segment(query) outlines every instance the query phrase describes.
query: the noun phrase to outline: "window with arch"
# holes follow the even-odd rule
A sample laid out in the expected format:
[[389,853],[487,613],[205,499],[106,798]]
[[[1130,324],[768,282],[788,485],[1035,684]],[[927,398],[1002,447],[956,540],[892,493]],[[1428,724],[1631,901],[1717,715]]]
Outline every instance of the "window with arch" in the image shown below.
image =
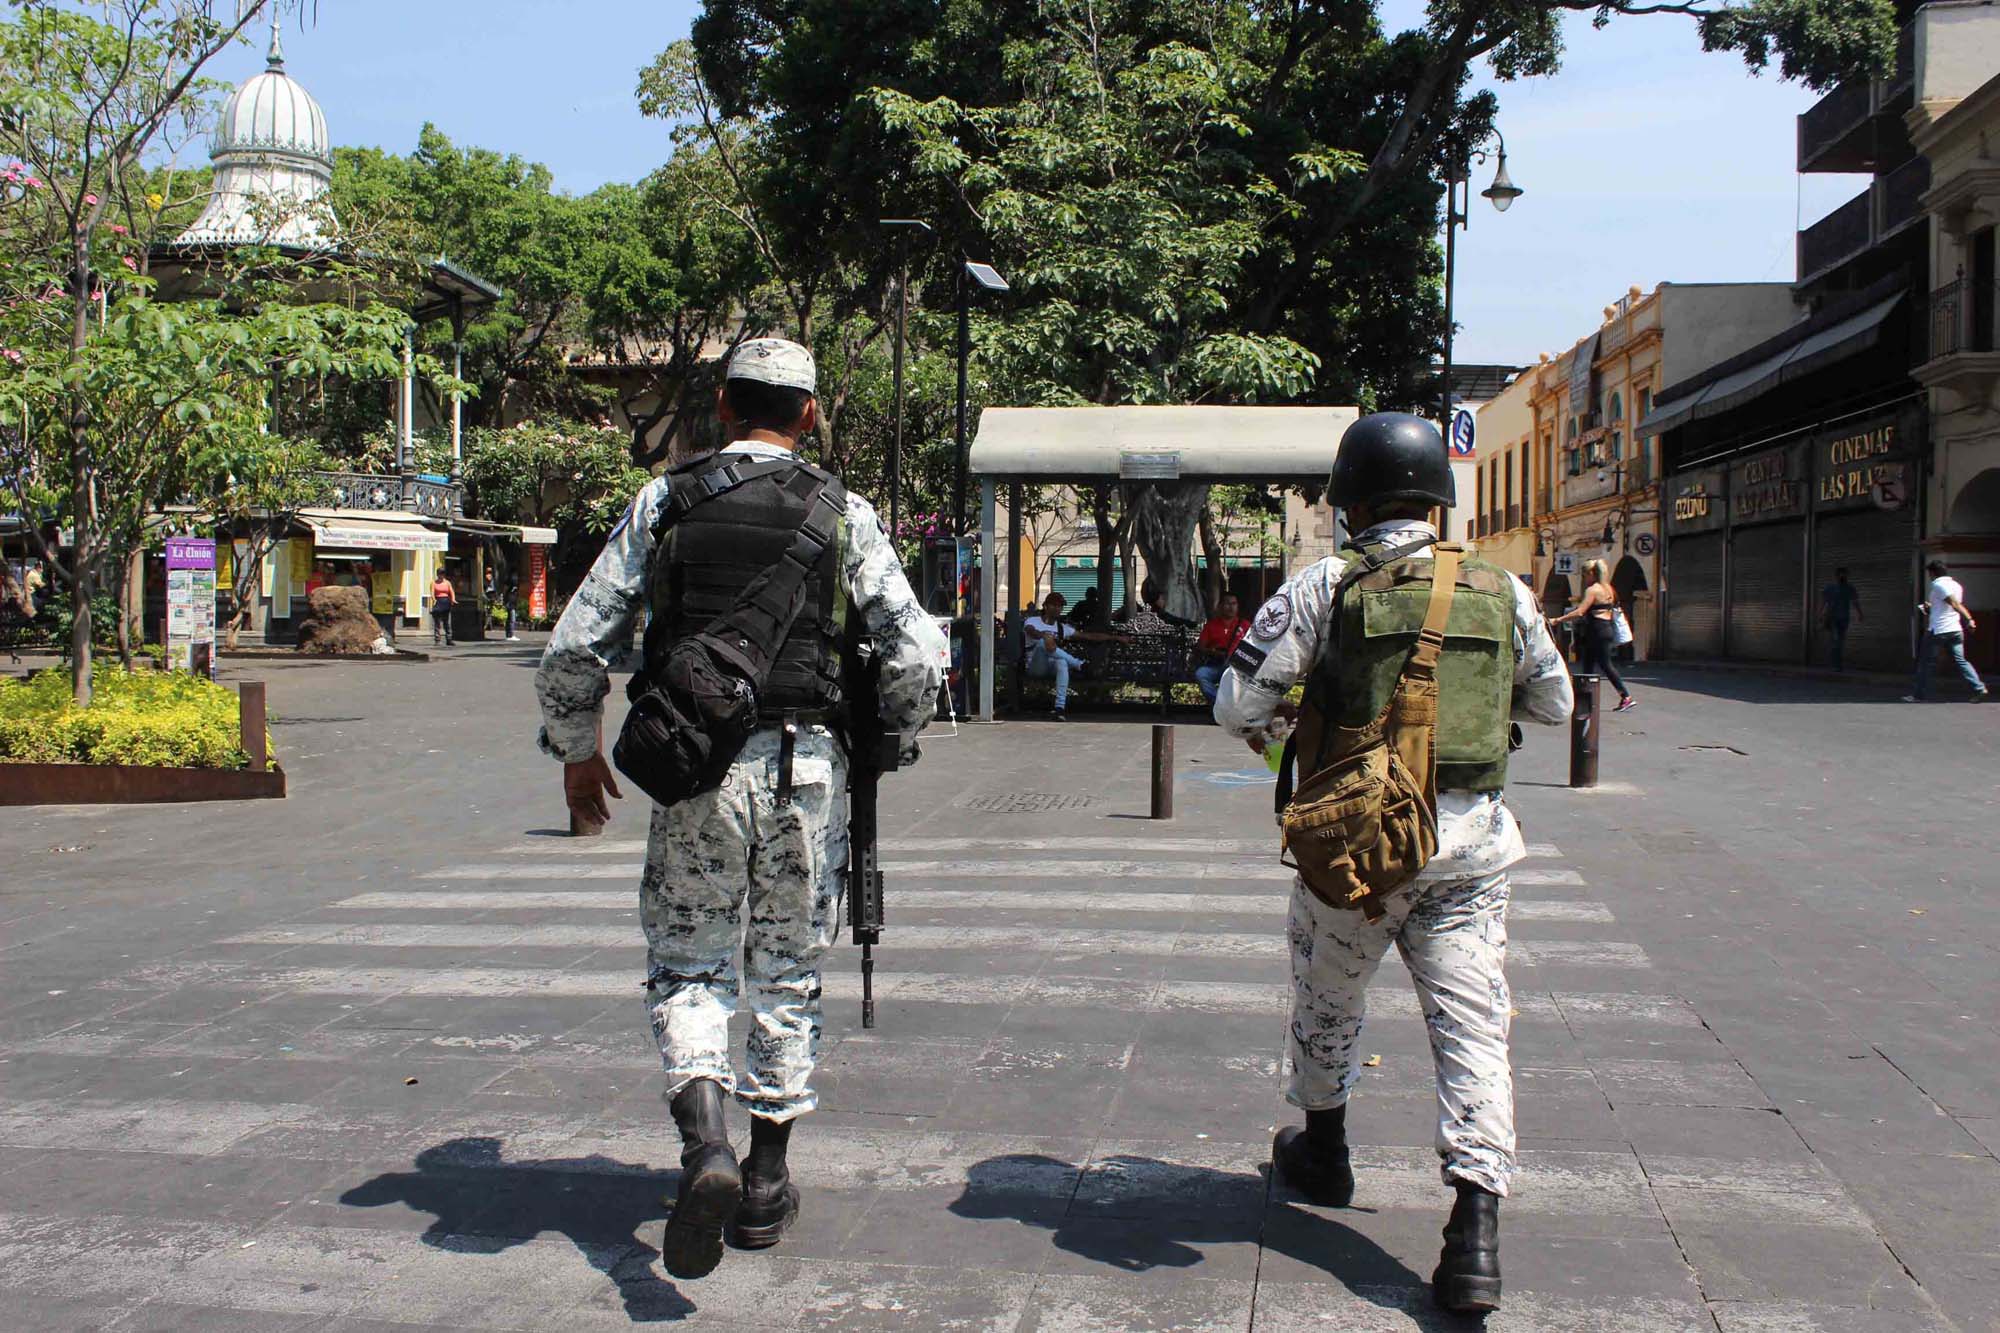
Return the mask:
[[1579,432],[1578,427],[1578,419],[1574,414],[1568,418],[1567,425],[1566,439],[1571,441],[1575,440]]
[[1606,418],[1610,422],[1617,422],[1623,420],[1623,403],[1621,394],[1614,390],[1609,393]]

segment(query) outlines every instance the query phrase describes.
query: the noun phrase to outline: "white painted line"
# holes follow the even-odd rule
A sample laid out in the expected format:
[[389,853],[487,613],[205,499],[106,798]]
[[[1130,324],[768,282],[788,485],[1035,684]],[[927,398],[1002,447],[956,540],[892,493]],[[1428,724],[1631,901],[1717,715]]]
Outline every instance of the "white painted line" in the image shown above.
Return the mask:
[[[1293,872],[1276,861],[1275,853],[1270,861],[1194,862],[1110,860],[1009,860],[917,861],[896,863],[894,871],[898,876],[930,878],[1044,878],[1077,881],[1111,878],[1169,879],[1292,880]],[[554,862],[530,865],[478,864],[451,866],[421,873],[416,877],[423,880],[622,879],[637,880],[644,869],[640,863]]]
[[1508,918],[1518,921],[1545,921],[1602,924],[1614,924],[1615,918],[1609,909],[1601,904],[1589,902],[1547,901],[1516,901],[1509,904]]
[[[1275,860],[1224,862],[1023,859],[1017,860],[884,862],[884,869],[899,881],[957,879],[1048,879],[1074,888],[1090,902],[1089,881],[1128,879],[1188,881],[1293,881],[1294,872]],[[645,868],[639,863],[553,862],[527,865],[479,864],[452,866],[419,873],[415,878],[432,881],[478,881],[494,883],[528,880],[626,880],[637,882]],[[1584,881],[1575,869],[1525,867],[1510,872],[1514,884],[1529,886],[1580,886]]]
[[1565,966],[1623,968],[1651,968],[1652,962],[1642,947],[1632,943],[1580,941],[1536,941],[1527,943],[1509,942],[1509,962],[1532,966]]
[[621,910],[632,914],[636,919],[639,900],[637,886],[613,891],[529,891],[511,890],[499,895],[491,891],[394,891],[359,894],[329,905],[334,908],[372,910],[403,909],[465,911],[513,909]]
[[[1222,956],[1281,959],[1288,955],[1287,939],[1278,929],[1258,933],[1189,931],[1178,925],[1162,930],[894,925],[885,936],[888,946],[913,949],[1002,952]],[[296,945],[450,949],[462,951],[511,947],[598,949],[642,946],[642,934],[630,925],[523,925],[480,923],[292,923],[237,933],[218,942],[225,945]],[[1194,907],[1212,900],[1196,895],[1122,895],[1150,900],[1145,907],[1130,910],[1242,911],[1243,899],[1214,899],[1220,906]],[[1609,920],[1609,914],[1580,916],[1571,911],[1543,912],[1542,908],[1573,909],[1586,904],[1523,904],[1512,913],[1523,919]],[[1541,946],[1517,942],[1512,946],[1517,956]],[[1282,908],[1283,900],[1258,898],[1249,900]],[[899,897],[899,906],[915,906],[913,894]]]
[[[991,838],[909,837],[880,839],[879,848],[887,860],[898,854],[932,854],[964,851],[1091,852],[1256,854],[1276,851],[1275,840],[1126,837],[1081,835],[1069,837],[999,839]],[[496,856],[551,855],[567,856],[643,855],[648,844],[642,839],[579,839],[553,837],[514,844],[497,849]],[[1529,859],[1554,859],[1561,856],[1556,844],[1531,842],[1525,849]]]

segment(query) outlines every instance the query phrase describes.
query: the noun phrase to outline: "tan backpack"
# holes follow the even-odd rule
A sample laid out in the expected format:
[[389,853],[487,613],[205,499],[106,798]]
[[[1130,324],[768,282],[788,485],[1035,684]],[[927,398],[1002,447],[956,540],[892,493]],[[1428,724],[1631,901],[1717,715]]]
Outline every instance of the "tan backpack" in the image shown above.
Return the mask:
[[[1435,546],[1435,566],[1425,620],[1388,703],[1373,720],[1359,727],[1332,727],[1309,690],[1295,741],[1300,762],[1325,754],[1324,766],[1306,776],[1280,813],[1284,863],[1297,871],[1306,887],[1330,907],[1361,910],[1370,921],[1383,915],[1382,899],[1414,878],[1438,851],[1436,764],[1438,708],[1437,674],[1463,547],[1443,542]],[[1340,591],[1381,561],[1369,559],[1342,581]]]

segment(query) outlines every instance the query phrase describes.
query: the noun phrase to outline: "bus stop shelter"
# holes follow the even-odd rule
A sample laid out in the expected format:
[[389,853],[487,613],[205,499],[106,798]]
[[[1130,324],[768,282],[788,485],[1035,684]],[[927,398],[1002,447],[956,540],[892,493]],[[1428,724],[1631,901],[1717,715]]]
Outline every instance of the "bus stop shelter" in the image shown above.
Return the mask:
[[981,607],[979,618],[979,721],[995,720],[996,639],[985,600],[998,575],[997,513],[1000,485],[1008,486],[1008,604],[1005,608],[1008,639],[1012,643],[1019,632],[1021,590],[1034,574],[1019,569],[1024,485],[1064,485],[1087,489],[1108,484],[1176,481],[1317,488],[1325,484],[1340,434],[1360,415],[1355,407],[1194,406],[991,407],[983,411],[967,468],[980,484]]

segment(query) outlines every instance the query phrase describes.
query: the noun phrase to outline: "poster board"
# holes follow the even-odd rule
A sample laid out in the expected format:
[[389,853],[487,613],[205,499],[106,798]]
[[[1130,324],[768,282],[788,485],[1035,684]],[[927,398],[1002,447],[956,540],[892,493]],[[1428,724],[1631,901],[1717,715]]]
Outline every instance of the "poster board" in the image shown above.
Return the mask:
[[216,544],[213,540],[189,537],[168,537],[166,544],[167,597],[166,664],[170,670],[198,671],[213,678],[215,667]]
[[527,584],[529,611],[532,619],[539,621],[547,618],[549,605],[548,582],[547,546],[536,544],[526,546],[528,575]]

